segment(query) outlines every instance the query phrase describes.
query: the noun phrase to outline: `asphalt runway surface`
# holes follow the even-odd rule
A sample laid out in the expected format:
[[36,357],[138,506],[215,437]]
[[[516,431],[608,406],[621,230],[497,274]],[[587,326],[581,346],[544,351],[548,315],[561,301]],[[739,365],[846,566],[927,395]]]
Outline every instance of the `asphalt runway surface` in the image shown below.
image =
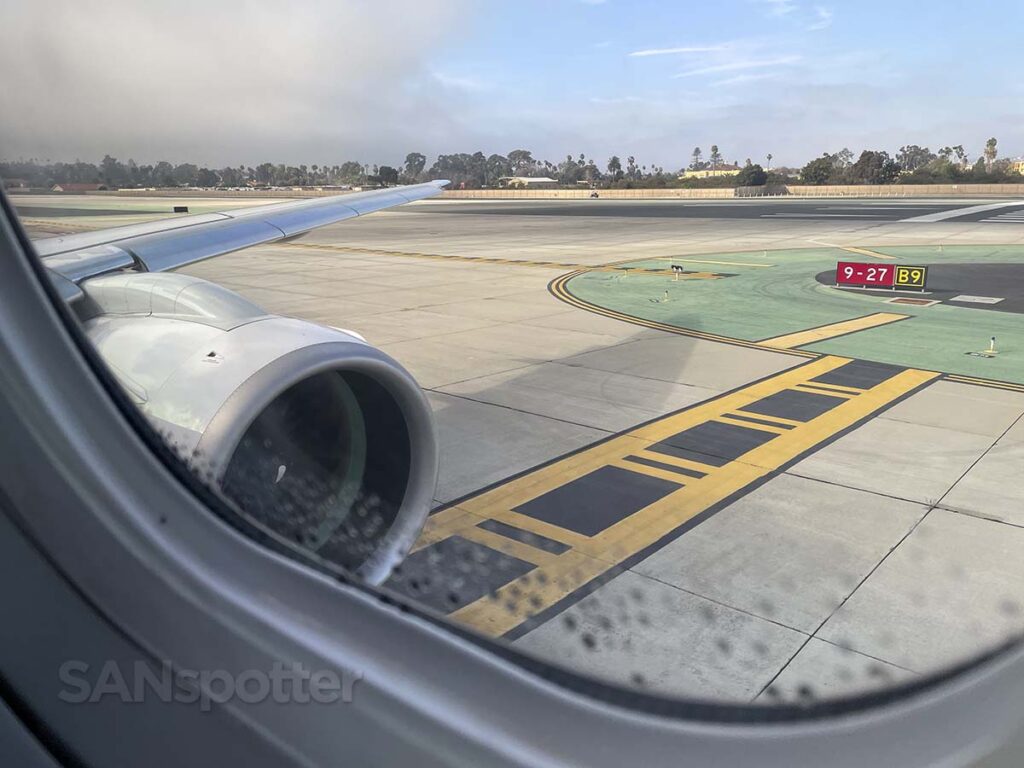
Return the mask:
[[926,199],[820,200],[800,200],[791,198],[741,199],[722,201],[678,200],[631,201],[627,200],[569,200],[555,201],[533,200],[491,201],[478,202],[469,200],[450,201],[442,200],[403,209],[404,213],[416,213],[529,217],[540,216],[657,219],[696,218],[701,219],[803,219],[829,221],[897,222],[924,216],[941,216],[951,221],[984,221],[992,216],[1024,209],[1024,201],[999,208],[995,212],[975,210],[991,205],[992,201],[981,200],[963,201],[934,201]]
[[[927,299],[966,308],[1019,314],[1024,313],[1024,264],[966,264],[932,265],[928,267],[928,283],[926,292],[902,291],[893,295]],[[835,285],[835,270],[818,273],[816,280],[823,285]],[[878,296],[884,292],[843,288],[842,291]],[[957,300],[961,295],[972,298]],[[985,299],[998,301],[986,304]]]

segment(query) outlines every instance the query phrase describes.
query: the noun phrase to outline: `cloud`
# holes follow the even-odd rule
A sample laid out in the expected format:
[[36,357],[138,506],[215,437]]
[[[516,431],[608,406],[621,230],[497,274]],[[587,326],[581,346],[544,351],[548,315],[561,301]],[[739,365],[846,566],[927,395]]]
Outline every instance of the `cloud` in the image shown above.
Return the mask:
[[628,54],[631,57],[648,57],[655,56],[718,52],[726,51],[731,47],[727,44],[718,44],[720,45],[697,46],[688,46],[665,48],[655,48],[633,51]]
[[754,0],[752,1],[766,8],[767,15],[774,17],[784,16],[794,12],[800,8],[798,4],[792,0]]
[[465,91],[432,76],[431,62],[439,49],[456,43],[477,6],[469,0],[379,0],[369,3],[334,0],[292,0],[286,8],[243,0],[210,3],[199,0],[51,0],[47,2],[3,4],[4,45],[0,47],[0,70],[9,73],[0,95],[0,149],[4,156],[94,160],[107,151],[148,163],[161,159],[204,163],[311,162],[382,159],[381,147],[424,147],[445,142]]
[[741,75],[713,82],[711,85],[715,87],[721,87],[737,85],[753,82],[774,79],[778,78],[778,73],[766,73],[762,74],[751,74]]
[[697,68],[676,74],[673,78],[684,78],[713,73],[773,67],[790,65],[800,61],[802,56],[796,55],[786,56],[768,59],[745,59]]
[[[960,142],[978,149],[995,129],[1007,155],[1024,149],[1024,118],[1021,86],[1010,67],[992,69],[992,88],[972,89],[972,71],[951,71],[950,87],[963,95],[956,103],[933,98],[934,66],[903,55],[881,31],[860,49],[823,48],[806,26],[823,21],[819,6],[852,25],[833,0],[798,0],[800,9],[780,15],[762,39],[714,29],[721,37],[696,37],[706,25],[673,34],[660,18],[638,27],[652,45],[630,45],[632,32],[594,31],[593,42],[612,42],[609,52],[596,50],[575,24],[588,14],[572,0],[535,6],[562,6],[558,20],[531,22],[546,32],[583,35],[580,46],[552,46],[542,34],[513,47],[501,45],[508,29],[493,23],[492,3],[465,0],[295,0],[285,9],[255,0],[49,0],[33,3],[0,2],[5,44],[0,49],[0,67],[9,74],[0,90],[0,157],[98,161],[107,151],[123,160],[193,162],[217,167],[264,162],[335,164],[347,160],[394,165],[409,152],[506,152],[522,145],[539,157],[635,155],[640,162],[678,169],[694,146],[718,143],[729,158],[775,154],[774,164],[802,164],[825,149],[895,148],[907,143],[936,146]],[[750,0],[738,0],[725,10],[767,11]]]
[[821,6],[815,6],[814,10],[816,19],[814,22],[807,26],[807,30],[814,31],[826,29],[832,25],[834,13],[831,10]]
[[621,97],[591,97],[589,100],[591,104],[606,105],[637,104],[644,103],[649,101],[640,97],[632,96],[625,96]]
[[447,88],[471,92],[478,92],[490,90],[492,85],[476,78],[469,76],[458,76],[434,71],[431,76],[439,83]]

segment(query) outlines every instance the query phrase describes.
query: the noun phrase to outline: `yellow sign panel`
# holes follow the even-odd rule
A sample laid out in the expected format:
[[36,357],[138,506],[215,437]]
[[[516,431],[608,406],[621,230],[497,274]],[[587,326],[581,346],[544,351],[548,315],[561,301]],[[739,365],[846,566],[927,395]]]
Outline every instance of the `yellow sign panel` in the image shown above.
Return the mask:
[[894,288],[913,288],[924,289],[926,285],[928,267],[922,266],[897,266],[895,270],[894,284]]

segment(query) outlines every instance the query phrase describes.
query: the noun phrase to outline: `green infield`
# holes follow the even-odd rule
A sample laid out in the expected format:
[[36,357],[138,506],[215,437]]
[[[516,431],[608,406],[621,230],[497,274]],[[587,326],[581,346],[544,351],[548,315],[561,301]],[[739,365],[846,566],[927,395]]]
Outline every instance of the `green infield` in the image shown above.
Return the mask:
[[[990,285],[986,295],[1005,300],[1004,307],[1016,305],[1024,295],[1024,246],[888,246],[865,251],[826,247],[806,249],[709,254],[642,260],[620,265],[628,268],[667,270],[675,263],[690,272],[713,272],[719,277],[710,278],[619,271],[589,271],[573,277],[565,288],[581,301],[629,316],[691,330],[756,342],[787,337],[786,347],[1024,384],[1024,315],[1013,311],[993,311],[993,305],[959,306],[943,303],[926,306],[889,303],[896,296],[950,300],[956,293],[971,294],[970,265],[1022,264],[1018,277],[1016,268],[1008,268],[1009,277],[998,281],[998,295]],[[880,265],[965,265],[955,271],[964,285],[953,285],[944,295],[846,291],[820,283],[816,276],[834,269],[838,261],[868,262]],[[836,324],[832,339],[826,333],[800,332]],[[994,335],[997,355],[982,357]],[[881,318],[875,326],[873,320],[850,322],[876,313]]]

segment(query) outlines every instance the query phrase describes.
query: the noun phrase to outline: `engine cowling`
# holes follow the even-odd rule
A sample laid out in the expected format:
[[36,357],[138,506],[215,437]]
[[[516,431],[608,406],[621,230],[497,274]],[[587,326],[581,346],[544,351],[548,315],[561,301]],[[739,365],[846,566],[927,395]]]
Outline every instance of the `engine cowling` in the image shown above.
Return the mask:
[[437,448],[430,408],[416,382],[402,366],[356,334],[266,312],[232,291],[198,278],[170,273],[131,273],[94,278],[83,284],[85,329],[123,387],[176,452],[206,481],[218,488],[255,523],[375,583],[382,582],[415,542],[432,504],[437,468]]

